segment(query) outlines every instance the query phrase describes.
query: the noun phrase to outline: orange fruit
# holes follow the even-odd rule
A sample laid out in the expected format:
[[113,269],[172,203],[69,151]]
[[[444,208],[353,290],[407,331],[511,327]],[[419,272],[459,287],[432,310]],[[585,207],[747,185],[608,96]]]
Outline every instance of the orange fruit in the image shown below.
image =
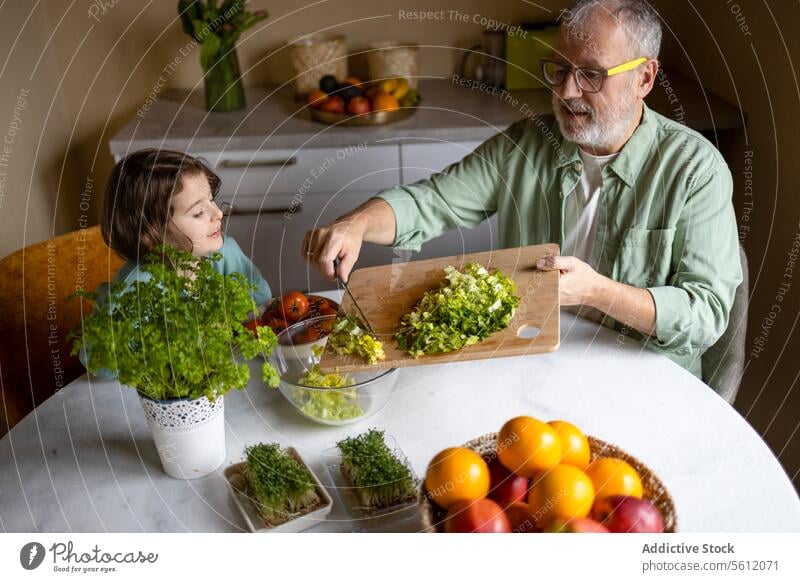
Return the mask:
[[307,100],[310,107],[315,108],[319,107],[324,100],[329,96],[324,91],[318,90],[313,90],[309,95]]
[[394,96],[384,93],[379,93],[372,99],[372,106],[373,110],[378,111],[382,110],[391,111],[399,109],[399,102]]
[[592,481],[596,491],[597,500],[616,495],[630,496],[641,498],[643,491],[641,480],[638,474],[632,466],[622,459],[608,457],[597,459],[591,462],[586,469],[586,473]]
[[539,476],[535,481],[529,493],[528,502],[532,509],[532,514],[537,525],[541,527],[558,518],[567,520],[586,517],[591,510],[595,497],[595,490],[591,479],[581,470],[570,465],[560,464]]
[[591,462],[591,449],[587,438],[576,426],[568,422],[560,420],[547,422],[554,429],[558,435],[562,446],[562,452],[561,463],[571,465],[583,469]]
[[490,486],[490,473],[485,461],[479,454],[470,449],[458,447],[444,449],[432,459],[427,469],[424,483],[429,496],[441,507],[448,508],[460,501],[473,501],[484,497],[488,494]]
[[520,416],[507,421],[500,430],[497,442],[497,453],[501,464],[514,473],[526,477],[532,477],[537,473],[555,467],[560,461],[562,454],[561,442],[554,428],[543,422],[528,416]]
[[362,81],[358,78],[353,76],[349,76],[344,79],[343,83],[345,83],[358,87],[362,84]]

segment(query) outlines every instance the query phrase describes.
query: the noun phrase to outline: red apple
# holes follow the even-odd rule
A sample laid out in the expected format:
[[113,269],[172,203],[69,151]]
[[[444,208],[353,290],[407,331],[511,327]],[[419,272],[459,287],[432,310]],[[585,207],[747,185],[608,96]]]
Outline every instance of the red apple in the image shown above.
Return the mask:
[[621,496],[617,495],[598,500],[593,508],[592,517],[603,524],[613,533],[660,533],[664,531],[664,523],[660,511],[648,500],[630,496]]
[[540,531],[534,522],[533,509],[528,503],[522,502],[518,502],[512,504],[505,508],[506,517],[508,518],[512,533],[536,533]]
[[490,472],[490,490],[488,497],[498,503],[504,508],[516,502],[526,501],[529,489],[529,482],[528,478],[514,474],[502,465],[496,457],[488,463]]
[[609,530],[603,525],[593,519],[587,518],[575,518],[567,520],[560,518],[555,518],[544,530],[545,533],[609,533]]
[[344,99],[338,95],[334,95],[329,97],[323,101],[318,106],[320,110],[328,112],[340,113],[344,113]]
[[370,102],[368,98],[362,97],[354,97],[349,100],[347,107],[347,112],[354,115],[358,115],[368,113],[371,109]]
[[460,501],[450,507],[448,511],[445,523],[445,531],[449,533],[510,533],[511,529],[508,519],[500,506],[492,500],[483,498],[475,501],[466,500]]

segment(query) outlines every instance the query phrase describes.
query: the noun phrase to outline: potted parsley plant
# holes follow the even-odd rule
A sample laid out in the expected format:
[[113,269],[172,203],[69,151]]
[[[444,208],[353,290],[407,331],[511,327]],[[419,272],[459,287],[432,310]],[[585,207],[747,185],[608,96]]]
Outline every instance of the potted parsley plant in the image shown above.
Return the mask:
[[98,302],[98,293],[82,291],[75,293],[95,304],[93,311],[71,335],[73,356],[83,350],[87,369],[92,373],[115,373],[121,383],[137,390],[165,472],[174,478],[191,479],[213,472],[226,457],[223,395],[231,389],[243,389],[248,383],[250,371],[247,361],[259,354],[265,355],[261,379],[272,388],[279,383],[278,373],[265,359],[278,341],[269,327],[258,327],[255,335],[242,324],[257,308],[252,297],[253,287],[241,273],[223,275],[214,270],[213,263],[222,257],[217,252],[204,259],[168,246],[162,246],[146,258],[140,269],[146,274],[133,284],[113,284],[106,299]]

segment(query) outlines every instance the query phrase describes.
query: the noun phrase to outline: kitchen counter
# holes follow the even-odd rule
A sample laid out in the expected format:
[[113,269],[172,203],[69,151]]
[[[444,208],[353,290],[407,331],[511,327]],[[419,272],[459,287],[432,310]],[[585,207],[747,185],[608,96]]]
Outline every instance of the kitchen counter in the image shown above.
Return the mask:
[[[422,79],[419,88],[422,99],[419,110],[408,119],[390,125],[371,127],[331,127],[312,121],[303,103],[295,102],[289,85],[247,88],[247,109],[231,113],[207,113],[202,90],[165,90],[153,103],[145,103],[142,109],[110,142],[111,152],[118,157],[141,148],[157,146],[184,151],[226,151],[320,147],[338,147],[365,142],[374,143],[395,139],[414,141],[445,140],[451,142],[472,142],[484,140],[526,115],[551,114],[550,93],[546,89],[509,93],[461,86],[450,77]],[[705,132],[741,128],[745,119],[739,110],[678,73],[669,72],[660,78],[647,101],[649,105],[664,115],[681,120],[690,127]]]

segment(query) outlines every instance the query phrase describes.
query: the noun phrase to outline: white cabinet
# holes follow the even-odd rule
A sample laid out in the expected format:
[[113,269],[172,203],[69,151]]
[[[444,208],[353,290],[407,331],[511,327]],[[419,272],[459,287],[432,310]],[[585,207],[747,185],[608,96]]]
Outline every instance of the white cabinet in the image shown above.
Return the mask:
[[265,149],[256,152],[247,151],[200,152],[192,154],[206,160],[222,180],[222,193],[229,196],[234,194],[245,197],[262,196],[266,193],[274,194],[319,193],[352,190],[354,182],[358,182],[361,189],[372,189],[376,191],[399,184],[399,150],[397,145],[376,145],[362,143],[335,148]]
[[[432,174],[441,171],[449,165],[459,161],[474,150],[481,142],[456,142],[437,141],[426,143],[404,143],[400,144],[403,184],[409,184],[427,178]],[[425,243],[421,251],[414,255],[413,259],[423,259],[477,252],[497,248],[499,241],[496,216],[492,216],[473,229],[455,229]]]

